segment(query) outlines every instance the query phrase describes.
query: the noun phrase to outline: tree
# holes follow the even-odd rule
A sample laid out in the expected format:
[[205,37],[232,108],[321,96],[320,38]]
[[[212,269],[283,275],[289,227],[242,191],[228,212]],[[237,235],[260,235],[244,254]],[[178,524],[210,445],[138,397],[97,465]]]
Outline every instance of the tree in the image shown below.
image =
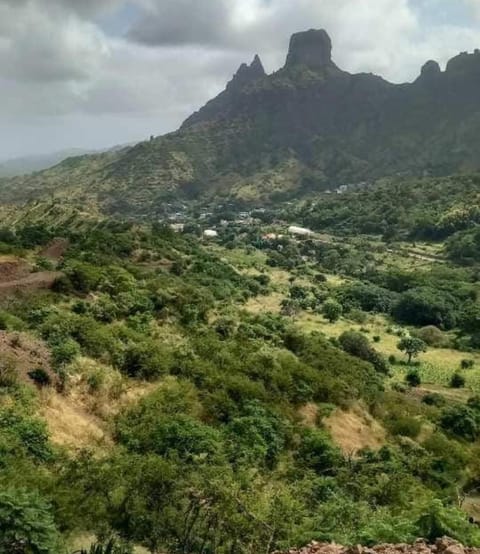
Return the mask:
[[343,312],[342,304],[333,299],[327,299],[323,305],[323,314],[327,320],[331,323],[333,323],[339,319]]
[[478,412],[474,410],[471,406],[455,405],[445,409],[440,418],[440,424],[442,428],[458,436],[473,442],[477,438],[479,429],[479,419]]
[[424,341],[420,339],[415,337],[408,336],[402,338],[397,345],[397,347],[400,351],[405,353],[408,357],[408,364],[410,364],[413,358],[417,357],[421,353],[427,351],[427,346]]
[[57,554],[61,551],[60,538],[55,526],[47,504],[36,495],[16,490],[0,491],[0,554]]

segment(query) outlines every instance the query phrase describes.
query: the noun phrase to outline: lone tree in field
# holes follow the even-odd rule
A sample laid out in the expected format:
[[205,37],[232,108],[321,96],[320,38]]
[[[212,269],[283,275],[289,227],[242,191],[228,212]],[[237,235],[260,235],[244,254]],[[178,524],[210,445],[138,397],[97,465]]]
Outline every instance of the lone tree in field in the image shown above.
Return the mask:
[[325,317],[330,323],[334,323],[339,319],[343,312],[343,309],[341,304],[333,299],[327,299],[324,303],[322,312]]
[[411,364],[412,359],[416,357],[421,353],[427,351],[427,346],[425,342],[419,338],[413,337],[408,336],[401,339],[397,345],[397,347],[400,351],[405,353],[408,357],[407,363]]

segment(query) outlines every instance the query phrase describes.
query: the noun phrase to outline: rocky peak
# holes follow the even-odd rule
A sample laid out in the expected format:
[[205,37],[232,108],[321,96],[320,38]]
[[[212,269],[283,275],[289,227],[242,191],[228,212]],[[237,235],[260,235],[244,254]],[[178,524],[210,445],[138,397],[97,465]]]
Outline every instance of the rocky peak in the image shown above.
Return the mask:
[[421,70],[421,76],[426,78],[435,77],[441,74],[441,70],[440,66],[437,61],[432,60],[428,60],[424,65]]
[[446,71],[448,73],[480,73],[480,50],[476,49],[473,53],[463,52],[450,60],[447,64]]
[[328,33],[324,30],[319,30],[311,29],[311,30],[294,34],[290,40],[290,44],[285,67],[289,68],[301,65],[306,66],[313,70],[317,70],[330,67],[336,67],[332,60],[331,54],[332,52],[332,43]]
[[440,66],[437,61],[429,60],[422,66],[421,73],[416,82],[432,83],[437,81],[437,79],[442,73]]
[[238,90],[242,88],[246,85],[267,76],[259,56],[256,54],[250,65],[245,63],[241,64],[234,76],[227,86],[227,90]]

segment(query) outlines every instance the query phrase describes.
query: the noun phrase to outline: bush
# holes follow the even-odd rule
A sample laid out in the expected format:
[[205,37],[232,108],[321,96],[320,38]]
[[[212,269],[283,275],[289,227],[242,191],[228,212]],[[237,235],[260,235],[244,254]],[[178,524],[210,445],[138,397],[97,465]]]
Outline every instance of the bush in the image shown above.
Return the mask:
[[29,377],[37,384],[42,387],[49,386],[51,383],[51,379],[48,373],[42,368],[37,368],[27,373]]
[[471,359],[462,359],[460,365],[461,369],[471,369],[474,367],[475,363],[475,361]]
[[18,374],[16,370],[15,365],[12,360],[2,359],[0,361],[0,388],[8,388],[12,387],[16,385],[18,381]]
[[388,426],[391,433],[396,436],[403,436],[408,437],[414,439],[418,436],[421,430],[422,425],[421,421],[416,418],[408,416],[400,416],[390,422]]
[[464,376],[457,372],[452,375],[450,382],[450,387],[458,389],[459,388],[463,388],[465,385],[465,380]]
[[0,495],[0,553],[5,554],[25,553],[38,554],[57,554],[61,551],[60,536],[56,529],[49,507],[41,498],[34,494],[16,490],[1,490]]
[[332,444],[331,440],[324,431],[317,429],[308,429],[303,432],[302,440],[297,453],[298,462],[308,468],[313,470],[318,473],[324,475],[331,475],[336,473],[341,465],[342,461],[342,457],[340,451]]
[[118,543],[114,539],[110,539],[107,543],[96,543],[92,544],[88,550],[83,549],[72,554],[133,554],[132,546],[124,545]]
[[417,369],[412,369],[406,374],[405,379],[406,383],[411,387],[417,387],[421,385],[421,378],[419,373]]
[[414,332],[415,336],[422,340],[428,345],[434,347],[440,347],[445,344],[445,340],[443,332],[437,327],[433,325],[429,325],[422,328]]
[[382,355],[378,353],[375,349],[371,347],[367,338],[363,335],[355,331],[345,331],[338,339],[342,348],[348,353],[372,364],[376,370],[382,373],[386,373],[388,371],[385,360]]
[[446,401],[445,397],[440,394],[436,393],[429,393],[422,397],[422,402],[430,406],[441,407],[445,406],[446,402]]
[[146,379],[153,379],[157,378],[168,370],[170,359],[170,352],[166,352],[162,351],[159,345],[149,341],[144,341],[146,342],[129,345],[126,350],[120,368],[122,372],[131,377]]
[[359,309],[354,308],[350,311],[348,315],[349,319],[359,324],[365,324],[367,321],[367,317],[368,319],[367,313]]
[[74,340],[70,338],[66,338],[66,339],[59,342],[52,347],[52,358],[54,365],[57,369],[61,368],[71,363],[76,356],[80,355],[81,352],[79,344]]
[[477,438],[479,430],[479,417],[477,412],[469,406],[456,405],[445,409],[440,418],[440,424],[443,429],[452,433],[457,436],[473,442]]
[[332,299],[327,299],[324,303],[322,308],[322,312],[327,320],[331,323],[333,323],[339,319],[342,314],[343,310],[342,305],[338,302]]
[[450,293],[431,287],[419,287],[408,291],[402,294],[394,310],[394,314],[397,320],[408,324],[415,325],[438,326],[445,329],[450,329],[454,327],[458,316],[457,312],[458,308],[456,299]]

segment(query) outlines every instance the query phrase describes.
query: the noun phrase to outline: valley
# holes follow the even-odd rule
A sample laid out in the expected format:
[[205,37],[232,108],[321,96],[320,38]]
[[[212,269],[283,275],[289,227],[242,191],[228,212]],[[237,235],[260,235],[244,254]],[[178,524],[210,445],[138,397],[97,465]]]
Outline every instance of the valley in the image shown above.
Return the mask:
[[[173,220],[137,223],[90,216],[46,203],[14,211],[15,225],[0,229],[0,284],[1,368],[0,432],[9,446],[0,478],[24,490],[33,482],[51,507],[44,521],[56,521],[68,546],[79,548],[104,535],[105,525],[116,540],[150,552],[186,540],[190,551],[221,537],[222,549],[233,542],[254,541],[255,548],[285,548],[321,537],[341,543],[414,541],[420,535],[434,541],[439,529],[466,544],[480,544],[480,530],[467,519],[478,514],[476,446],[480,432],[480,356],[477,342],[478,284],[475,265],[450,252],[449,244],[476,226],[473,221],[443,240],[418,239],[404,226],[367,234],[335,230],[336,222],[297,234],[312,221],[310,203],[304,202],[247,210],[233,206],[188,204]],[[330,202],[344,210],[379,201],[368,189],[340,195]],[[192,528],[173,526],[194,510],[200,513]],[[456,197],[447,197],[439,213],[455,212]],[[400,343],[414,340],[411,362]],[[158,498],[150,496],[157,486],[165,492]],[[318,204],[314,209],[331,210],[328,204]]]
[[[44,160],[19,159],[0,178],[0,554],[381,554],[397,553],[475,554],[480,548],[480,50],[451,56],[444,69],[435,60],[426,62],[411,81],[398,85],[370,72],[348,72],[337,65],[334,44],[325,29],[293,33],[282,67],[268,74],[259,55],[242,64],[222,92],[186,118],[177,130],[139,143],[67,157],[52,167]],[[31,109],[46,98],[54,104],[56,125],[75,125],[75,136],[94,132],[77,122],[88,121],[98,132],[101,121],[144,129],[152,114],[174,117],[193,105],[183,86],[187,51],[196,59],[192,85],[219,92],[217,72],[242,52],[238,47],[256,21],[247,17],[229,33],[196,30],[194,43],[175,42],[184,22],[167,26],[161,37],[165,66],[158,65],[153,44],[141,43],[164,2],[107,2],[98,12],[94,2],[74,3],[49,2],[50,13],[66,15],[68,46],[56,60],[57,46],[42,50],[49,29],[38,44],[49,72],[40,79],[43,64],[31,63],[28,70],[41,84],[18,78],[41,96],[28,102]],[[58,75],[81,33],[89,32],[89,47],[81,54],[102,53],[102,60],[68,71],[64,82]],[[174,54],[176,80],[168,96],[171,112],[156,108],[165,98],[150,86],[150,78],[165,88],[163,74]],[[35,12],[43,0],[16,3],[0,1],[0,14]],[[370,50],[358,46],[357,30],[341,47],[355,45],[356,66]],[[68,100],[56,103],[47,92],[58,79]],[[136,106],[148,81],[148,117]],[[138,55],[148,66],[149,79],[136,78]],[[270,62],[279,56],[267,39],[260,41]],[[117,89],[125,67],[128,74],[128,89]],[[105,89],[100,84],[110,73],[117,76]],[[34,122],[47,125],[39,108]],[[207,27],[217,8],[201,19]],[[23,106],[16,133],[25,125]],[[58,126],[47,127],[54,143]],[[261,12],[267,18],[275,1]],[[131,17],[132,28],[119,31]],[[122,121],[115,109],[129,113]],[[25,166],[39,170],[24,175]],[[169,9],[160,13],[168,23]]]

